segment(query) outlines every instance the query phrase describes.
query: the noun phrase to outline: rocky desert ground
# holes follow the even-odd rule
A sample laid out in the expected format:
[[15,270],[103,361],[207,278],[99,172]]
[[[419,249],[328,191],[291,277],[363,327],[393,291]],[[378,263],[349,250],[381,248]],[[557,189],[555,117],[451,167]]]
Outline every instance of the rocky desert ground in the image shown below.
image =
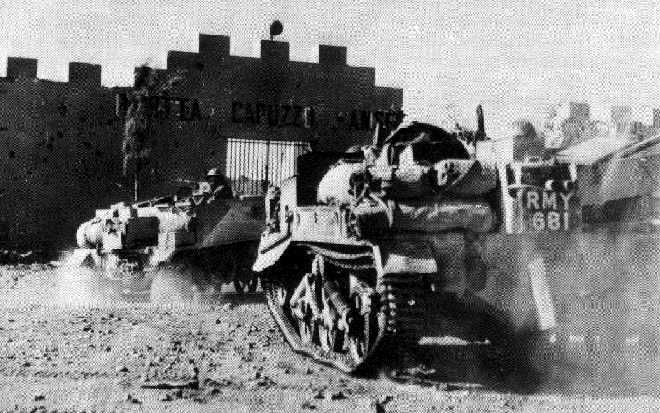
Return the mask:
[[216,298],[202,298],[190,296],[185,278],[172,273],[173,285],[166,300],[150,300],[148,295],[128,294],[121,285],[71,267],[36,264],[5,266],[0,269],[0,411],[35,412],[165,411],[285,412],[417,412],[541,412],[576,411],[599,412],[660,412],[660,393],[653,390],[635,391],[635,386],[619,386],[615,376],[607,387],[598,379],[588,380],[577,372],[566,372],[559,381],[544,377],[522,377],[509,383],[466,357],[457,363],[438,357],[424,357],[424,363],[407,365],[405,375],[394,369],[383,369],[365,377],[350,377],[292,353],[281,337],[260,294],[240,296],[228,288]]

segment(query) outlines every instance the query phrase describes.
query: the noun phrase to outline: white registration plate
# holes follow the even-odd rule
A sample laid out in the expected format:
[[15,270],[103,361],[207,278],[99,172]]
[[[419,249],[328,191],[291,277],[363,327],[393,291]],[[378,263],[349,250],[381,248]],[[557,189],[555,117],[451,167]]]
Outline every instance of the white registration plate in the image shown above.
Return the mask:
[[571,227],[571,217],[573,192],[562,192],[538,190],[527,190],[518,199],[522,211],[524,216],[523,220],[526,231],[568,231]]

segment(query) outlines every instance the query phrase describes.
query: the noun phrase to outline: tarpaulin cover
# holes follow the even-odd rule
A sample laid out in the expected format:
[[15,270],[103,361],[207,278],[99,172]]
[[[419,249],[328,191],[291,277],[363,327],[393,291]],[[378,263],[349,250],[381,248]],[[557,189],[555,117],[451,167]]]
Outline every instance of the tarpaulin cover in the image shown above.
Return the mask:
[[440,232],[455,229],[466,229],[476,232],[488,232],[494,227],[496,219],[491,207],[485,202],[444,200],[440,201],[418,200],[411,200],[404,203],[397,203],[393,213],[393,226],[395,230],[428,232]]
[[350,181],[351,176],[355,173],[359,173],[364,171],[364,163],[341,163],[331,168],[322,178],[318,188],[317,197],[317,201],[326,204],[350,204],[354,198],[350,192],[351,188]]

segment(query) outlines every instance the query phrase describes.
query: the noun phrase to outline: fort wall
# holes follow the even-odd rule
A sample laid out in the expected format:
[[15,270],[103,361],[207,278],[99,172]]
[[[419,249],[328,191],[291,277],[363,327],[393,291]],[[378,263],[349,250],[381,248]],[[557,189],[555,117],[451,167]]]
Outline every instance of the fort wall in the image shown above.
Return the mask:
[[[151,161],[140,182],[142,198],[174,191],[183,181],[197,179],[212,167],[227,168],[227,143],[229,139],[308,142],[317,150],[343,150],[350,146],[370,142],[375,122],[389,122],[393,125],[401,120],[402,90],[375,85],[374,68],[347,66],[345,47],[320,45],[318,63],[290,61],[288,42],[262,40],[260,58],[230,55],[229,36],[199,34],[199,52],[168,51],[166,68],[154,70],[167,77],[180,77],[180,83],[165,96],[156,97],[164,115],[152,120]],[[38,60],[29,58],[8,57],[7,76],[0,79],[0,245],[72,245],[78,223],[92,216],[95,209],[131,199],[132,189],[131,179],[123,176],[121,149],[125,115],[132,88],[101,86],[101,65],[78,62],[70,62],[68,83],[37,79]]]

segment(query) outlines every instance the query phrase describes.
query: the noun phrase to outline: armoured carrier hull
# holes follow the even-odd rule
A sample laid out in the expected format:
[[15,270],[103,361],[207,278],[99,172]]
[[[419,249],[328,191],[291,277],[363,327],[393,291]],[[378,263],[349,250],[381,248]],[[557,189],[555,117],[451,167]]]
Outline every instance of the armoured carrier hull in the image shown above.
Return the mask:
[[[464,156],[448,142],[449,134],[426,124],[413,124],[396,130],[369,160],[369,149],[363,154],[308,154],[299,158],[298,173],[265,199],[269,227],[262,236],[254,271],[260,272],[272,315],[293,349],[346,372],[356,372],[374,364],[385,364],[438,338],[452,337],[489,346],[493,355],[509,364],[548,369],[566,362],[578,364],[610,356],[632,344],[657,366],[658,314],[640,311],[641,299],[658,301],[657,260],[657,236],[650,234],[613,233],[600,229],[582,230],[574,166],[551,163],[536,163],[487,166]],[[428,160],[430,151],[415,148],[424,133],[448,155]],[[349,171],[343,187],[341,178],[332,185],[334,197],[327,196],[323,181],[342,168]],[[640,259],[630,266],[631,249]],[[445,179],[451,169],[457,171],[452,181]],[[404,157],[412,146],[412,163]],[[625,237],[628,250],[620,243]]]
[[191,280],[190,284],[197,293],[219,293],[225,283],[233,283],[237,293],[256,291],[258,280],[250,268],[255,257],[259,236],[263,228],[263,196],[235,198],[231,196],[219,197],[207,193],[183,198],[178,200],[174,197],[164,197],[128,205],[124,203],[116,204],[107,209],[97,210],[94,218],[79,226],[77,236],[79,248],[76,253],[81,264],[99,271],[104,276],[126,284],[126,293],[137,294],[151,293],[151,299],[160,299],[159,295],[168,294],[167,289],[160,291],[164,284],[185,276]]

